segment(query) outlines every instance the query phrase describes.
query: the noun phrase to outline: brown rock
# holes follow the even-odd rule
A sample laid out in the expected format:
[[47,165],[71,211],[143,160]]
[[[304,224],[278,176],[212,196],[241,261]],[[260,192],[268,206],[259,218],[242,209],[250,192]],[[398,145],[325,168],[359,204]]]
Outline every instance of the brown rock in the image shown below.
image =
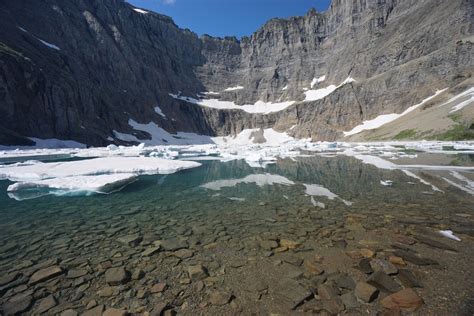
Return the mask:
[[309,273],[315,275],[319,275],[323,273],[324,271],[315,260],[311,259],[305,259],[304,262],[304,266]]
[[130,314],[125,310],[118,309],[114,308],[109,308],[101,315],[104,316],[126,316]]
[[393,264],[401,266],[405,266],[406,264],[404,260],[400,257],[396,256],[390,256],[389,259],[389,261]]
[[384,298],[381,302],[382,306],[388,309],[400,309],[411,312],[416,310],[424,303],[422,298],[411,288],[407,288],[400,291],[390,295]]
[[29,284],[35,284],[44,281],[48,280],[62,274],[64,272],[61,267],[55,265],[47,268],[42,269],[34,273],[31,277],[29,281]]
[[367,303],[369,303],[374,300],[377,296],[379,292],[378,289],[369,284],[365,282],[358,282],[355,289],[355,296],[361,300]]
[[119,285],[127,282],[130,278],[128,271],[126,271],[124,267],[119,267],[115,268],[111,268],[106,271],[105,276],[106,282],[110,285]]
[[285,247],[289,249],[295,249],[301,246],[301,243],[286,239],[281,239],[280,242],[280,247]]
[[105,308],[104,305],[99,305],[87,311],[80,315],[83,316],[102,316],[102,314]]
[[226,305],[230,300],[232,296],[231,293],[222,291],[215,291],[210,294],[209,301],[212,305],[223,306],[221,305]]
[[192,266],[188,267],[188,270],[189,278],[193,281],[201,280],[207,277],[208,275],[207,271],[205,269],[202,265],[194,265],[196,266]]
[[164,292],[163,291],[166,289],[167,285],[166,283],[156,283],[150,290],[150,291],[152,294]]

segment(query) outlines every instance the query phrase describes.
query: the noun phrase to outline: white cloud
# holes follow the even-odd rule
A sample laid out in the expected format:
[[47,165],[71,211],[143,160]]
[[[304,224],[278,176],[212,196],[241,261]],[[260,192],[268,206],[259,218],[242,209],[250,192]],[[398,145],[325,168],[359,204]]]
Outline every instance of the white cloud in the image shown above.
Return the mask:
[[175,3],[177,1],[175,0],[162,0],[163,3],[167,5],[171,5]]

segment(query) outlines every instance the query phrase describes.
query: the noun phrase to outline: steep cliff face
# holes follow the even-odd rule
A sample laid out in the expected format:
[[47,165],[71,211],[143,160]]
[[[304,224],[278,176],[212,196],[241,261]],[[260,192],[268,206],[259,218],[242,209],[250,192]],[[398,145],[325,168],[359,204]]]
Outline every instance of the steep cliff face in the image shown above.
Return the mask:
[[[92,145],[100,145],[121,141],[114,138],[114,130],[135,135],[139,139],[150,138],[146,132],[134,130],[128,123],[130,119],[143,123],[154,122],[169,132],[190,131],[209,135],[239,133],[243,128],[272,127],[282,131],[291,128],[293,136],[330,140],[335,139],[362,121],[380,114],[400,112],[439,89],[453,86],[471,76],[474,68],[471,40],[464,40],[473,34],[473,6],[470,0],[443,1],[439,0],[334,0],[328,10],[322,13],[310,10],[306,16],[287,19],[272,19],[252,35],[241,39],[204,36],[200,38],[190,31],[179,29],[170,18],[155,13],[137,10],[121,0],[48,0],[37,2],[18,0],[0,4],[0,143],[7,144],[29,143],[28,137],[71,139]],[[219,98],[241,104],[252,104],[259,100],[268,102],[303,101],[307,89],[317,89],[339,84],[349,77],[355,79],[321,100],[296,103],[282,111],[269,114],[252,114],[239,110],[220,110],[202,107],[171,98],[169,92],[193,97],[204,91],[220,92]],[[312,81],[323,76],[326,80],[319,82]],[[236,85],[243,88],[224,91]],[[158,106],[164,115],[154,109]]]

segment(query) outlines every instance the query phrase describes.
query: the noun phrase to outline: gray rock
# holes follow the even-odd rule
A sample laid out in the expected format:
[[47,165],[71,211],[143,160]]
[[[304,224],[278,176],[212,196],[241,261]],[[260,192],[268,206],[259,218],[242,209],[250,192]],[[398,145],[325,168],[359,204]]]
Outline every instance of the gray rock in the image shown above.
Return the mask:
[[57,305],[57,302],[54,296],[52,295],[50,295],[45,298],[41,300],[38,306],[35,311],[36,313],[41,314],[48,311],[49,310]]
[[104,313],[105,306],[103,305],[99,305],[95,307],[89,310],[88,310],[81,314],[81,316],[102,316],[103,311]]
[[408,288],[412,288],[417,287],[422,288],[423,286],[422,284],[415,276],[410,270],[404,269],[400,269],[398,274],[397,277],[403,285],[404,287]]
[[340,297],[343,303],[347,309],[351,309],[356,308],[360,305],[357,301],[357,299],[353,292],[349,292],[342,295]]
[[78,312],[72,309],[68,309],[61,312],[60,316],[77,316],[79,315]]
[[233,295],[229,292],[223,291],[215,291],[211,293],[209,297],[209,302],[213,305],[222,306],[228,304],[232,296]]
[[208,276],[207,270],[201,265],[196,265],[192,266],[189,266],[188,269],[189,278],[193,281],[198,281],[207,278]]
[[33,303],[33,297],[30,295],[22,295],[14,297],[7,302],[3,304],[3,311],[5,315],[16,315],[26,311],[30,308]]
[[143,239],[143,237],[139,234],[133,234],[129,235],[123,236],[117,238],[117,241],[125,245],[132,246],[137,246]]
[[159,252],[161,247],[160,246],[157,246],[149,248],[142,252],[142,256],[148,257],[153,255]]
[[396,267],[391,263],[386,260],[380,259],[374,259],[370,261],[370,265],[374,272],[375,271],[381,271],[385,273],[390,275],[397,274],[398,272],[398,268]]
[[106,281],[109,285],[118,285],[123,284],[129,281],[130,277],[130,275],[128,271],[126,271],[124,267],[118,267],[116,268],[112,268],[108,269],[105,273],[105,277]]
[[163,249],[167,251],[175,251],[181,249],[190,247],[186,241],[175,238],[174,239],[170,239],[164,240],[161,241],[160,244]]
[[302,286],[296,281],[291,279],[283,279],[277,286],[275,290],[275,295],[280,299],[286,302],[291,309],[295,309],[297,307],[307,299],[312,296],[312,292],[306,289]]
[[374,272],[367,280],[367,283],[374,286],[383,291],[390,292],[396,292],[400,290],[401,290],[401,288],[399,284],[395,282],[392,278],[383,272],[381,271],[376,271],[378,272]]

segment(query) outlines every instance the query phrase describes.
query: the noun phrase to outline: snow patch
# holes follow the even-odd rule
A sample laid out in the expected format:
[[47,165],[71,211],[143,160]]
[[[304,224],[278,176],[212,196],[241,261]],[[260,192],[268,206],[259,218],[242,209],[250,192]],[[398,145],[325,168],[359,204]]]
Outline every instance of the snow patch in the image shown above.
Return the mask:
[[168,94],[173,98],[206,107],[229,110],[235,109],[236,110],[242,110],[249,113],[259,113],[266,114],[283,110],[295,103],[295,101],[289,101],[277,103],[258,101],[254,104],[240,105],[235,104],[235,102],[231,101],[222,101],[218,99],[197,99],[190,97],[182,96],[175,94]]
[[155,106],[157,107],[154,107],[154,111],[159,115],[163,117],[165,119],[167,119],[166,115],[164,114],[159,106]]
[[420,103],[410,107],[400,114],[388,114],[380,115],[375,118],[371,120],[364,121],[361,125],[354,127],[351,131],[343,132],[345,137],[357,134],[365,130],[370,130],[378,128],[395,120],[413,111],[419,107],[437,96],[447,90],[445,89],[441,90],[438,90],[434,95],[429,97],[425,99]]
[[471,87],[471,88],[455,96],[440,106],[443,106],[451,103],[458,100],[459,99],[467,97],[467,100],[461,102],[454,106],[450,112],[451,113],[458,111],[469,105],[474,103],[474,87]]
[[321,82],[325,81],[326,77],[324,74],[323,76],[321,76],[318,78],[313,78],[312,82],[311,83],[311,88],[313,88],[317,83],[321,83]]
[[[337,86],[335,85],[331,85],[324,88],[313,90],[308,90],[304,92],[305,94],[305,101],[314,101],[322,99],[329,95],[339,88],[347,84],[356,81],[351,77],[347,77],[342,83]],[[311,89],[314,85],[312,83]],[[324,75],[324,79],[323,82],[325,80],[325,76]]]
[[133,8],[133,12],[134,11],[141,14],[147,14],[150,12],[137,8]]
[[244,88],[243,86],[236,86],[234,87],[230,87],[223,90],[226,91],[233,91],[245,89]]

